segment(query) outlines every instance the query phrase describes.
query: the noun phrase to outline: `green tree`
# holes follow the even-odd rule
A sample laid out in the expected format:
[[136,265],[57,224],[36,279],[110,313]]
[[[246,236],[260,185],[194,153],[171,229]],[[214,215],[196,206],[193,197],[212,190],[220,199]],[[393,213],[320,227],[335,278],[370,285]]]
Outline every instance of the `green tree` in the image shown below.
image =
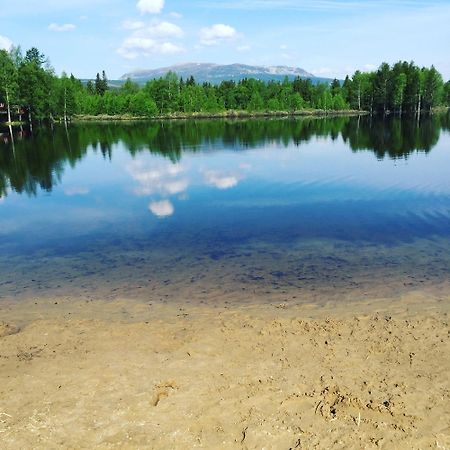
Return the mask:
[[4,50],[0,50],[0,94],[4,99],[6,103],[7,109],[7,115],[9,124],[12,121],[11,116],[11,101],[16,101],[18,92],[18,72],[16,67],[12,59],[8,53]]
[[349,106],[348,104],[341,93],[339,93],[332,97],[332,109],[335,110],[345,110],[349,108]]
[[382,63],[375,75],[374,84],[375,107],[378,111],[382,111],[385,115],[388,109],[388,105],[390,85],[390,66],[386,63]]
[[101,78],[99,73],[96,74],[95,83],[95,93],[98,95],[103,96],[108,89],[108,82],[106,76],[105,71],[102,71],[102,76]]
[[444,94],[443,92],[444,105],[449,106],[450,108],[450,80],[446,82],[443,89]]
[[404,98],[405,90],[407,83],[407,77],[405,73],[399,73],[395,78],[393,82],[392,93],[392,100],[393,108],[398,111],[400,115],[402,114]]
[[46,61],[45,56],[34,47],[27,51],[24,59],[18,70],[19,99],[27,106],[30,120],[34,118],[40,120],[51,115],[50,107],[53,99],[53,91],[52,93],[54,75],[50,67],[44,68],[43,66]]
[[340,80],[334,79],[331,83],[330,88],[331,94],[333,97],[341,93],[341,85],[339,81]]
[[68,77],[64,71],[57,83],[57,97],[56,114],[61,117],[66,121],[75,113],[76,108],[75,95],[76,81]]
[[362,103],[364,84],[364,77],[360,71],[356,71],[353,76],[352,79],[353,88],[351,100],[349,100],[353,102],[352,105],[360,111],[362,108]]
[[431,113],[433,108],[440,103],[443,92],[444,85],[442,77],[440,73],[432,65],[431,68],[425,71],[423,83],[423,98],[424,108]]
[[90,80],[89,80],[86,85],[86,90],[89,95],[95,95],[96,91],[94,83]]
[[262,111],[264,108],[264,102],[262,97],[258,90],[254,90],[251,94],[250,103],[249,101],[248,109],[253,112]]
[[134,94],[138,93],[140,89],[138,84],[134,82],[129,78],[127,78],[127,79],[123,85],[120,90],[123,94],[127,95]]

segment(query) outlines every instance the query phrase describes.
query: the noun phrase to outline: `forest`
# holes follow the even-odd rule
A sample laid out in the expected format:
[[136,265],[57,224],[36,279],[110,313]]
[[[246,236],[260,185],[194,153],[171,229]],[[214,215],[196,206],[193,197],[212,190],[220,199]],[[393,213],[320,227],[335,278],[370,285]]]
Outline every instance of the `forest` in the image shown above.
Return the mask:
[[415,114],[423,112],[431,113],[436,106],[450,106],[450,81],[444,82],[442,75],[433,67],[419,67],[413,62],[398,62],[392,65],[383,62],[375,72],[356,72],[342,80],[314,84],[311,80],[299,78],[291,80],[265,82],[249,78],[238,82],[224,81],[217,85],[206,83],[197,83],[193,77],[184,80],[170,72],[160,79],[151,80],[142,86],[130,80],[125,81],[120,87],[111,87],[105,72],[98,73],[93,81],[83,82],[72,75],[57,76],[48,59],[36,48],[31,48],[23,54],[20,47],[13,47],[10,51],[0,50],[0,102],[4,118],[0,120],[11,122],[23,113],[28,115],[29,120],[68,120],[77,116],[109,116],[156,117],[186,115],[197,113],[214,114],[233,112],[263,113],[278,112],[296,113],[303,110],[342,111],[348,110],[363,111],[373,114]]

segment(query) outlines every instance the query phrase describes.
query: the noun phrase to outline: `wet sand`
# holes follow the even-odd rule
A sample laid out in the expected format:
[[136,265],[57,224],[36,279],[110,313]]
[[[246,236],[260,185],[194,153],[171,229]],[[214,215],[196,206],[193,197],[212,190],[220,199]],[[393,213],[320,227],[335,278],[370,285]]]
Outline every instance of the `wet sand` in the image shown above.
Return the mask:
[[169,303],[120,299],[109,301],[77,301],[72,298],[31,299],[18,302],[4,300],[0,304],[0,438],[2,449],[50,449],[57,448],[184,449],[191,448],[226,449],[395,448],[399,449],[450,448],[450,299],[448,285],[437,295],[418,290],[393,298],[294,303],[290,301],[258,303],[256,299],[244,305]]

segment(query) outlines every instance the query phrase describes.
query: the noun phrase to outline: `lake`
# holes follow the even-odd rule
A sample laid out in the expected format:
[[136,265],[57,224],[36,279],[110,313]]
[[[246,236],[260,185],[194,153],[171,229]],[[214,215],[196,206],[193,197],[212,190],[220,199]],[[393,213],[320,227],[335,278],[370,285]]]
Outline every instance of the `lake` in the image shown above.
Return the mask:
[[5,128],[0,130],[0,298],[14,300],[35,298],[122,299],[187,303],[308,302],[397,297],[412,291],[431,292],[438,297],[448,284],[450,269],[450,115],[413,119],[357,117],[110,123],[90,123],[14,129],[14,141]]

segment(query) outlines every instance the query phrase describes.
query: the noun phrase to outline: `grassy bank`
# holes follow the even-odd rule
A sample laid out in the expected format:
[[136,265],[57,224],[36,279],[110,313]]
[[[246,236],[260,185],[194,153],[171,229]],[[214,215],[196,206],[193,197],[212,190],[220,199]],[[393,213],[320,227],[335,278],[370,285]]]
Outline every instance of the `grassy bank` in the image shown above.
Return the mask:
[[306,116],[317,116],[321,117],[328,116],[339,116],[348,115],[369,114],[365,111],[349,110],[343,110],[329,111],[313,109],[304,110],[291,112],[287,111],[256,112],[240,111],[233,110],[215,113],[204,112],[184,113],[177,113],[167,114],[149,117],[143,116],[134,116],[129,114],[117,115],[77,115],[73,117],[73,121],[119,121],[142,120],[162,120],[185,119],[204,119],[227,118],[246,118],[283,117]]

